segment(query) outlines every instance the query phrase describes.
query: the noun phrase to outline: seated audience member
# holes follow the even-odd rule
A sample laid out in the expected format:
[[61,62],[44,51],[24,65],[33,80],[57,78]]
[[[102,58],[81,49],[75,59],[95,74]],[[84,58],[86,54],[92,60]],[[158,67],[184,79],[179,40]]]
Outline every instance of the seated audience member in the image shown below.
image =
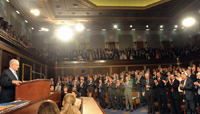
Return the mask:
[[38,114],[60,114],[60,111],[56,103],[51,100],[47,100],[47,101],[42,102],[39,107],[38,112]]
[[64,85],[63,90],[61,93],[61,102],[62,102],[64,97],[68,92],[68,88],[69,87],[65,86]]
[[76,91],[72,91],[72,93],[76,99],[76,102],[74,104],[80,111],[81,105],[81,100],[77,98],[78,92]]
[[69,94],[65,95],[65,96],[63,100],[63,102],[62,102],[64,107],[62,109],[60,114],[81,114],[77,107],[75,106],[74,105],[76,101],[76,99],[73,94]]
[[54,86],[52,84],[50,87],[50,91],[54,91]]
[[60,82],[58,82],[55,88],[55,91],[61,91],[61,87]]

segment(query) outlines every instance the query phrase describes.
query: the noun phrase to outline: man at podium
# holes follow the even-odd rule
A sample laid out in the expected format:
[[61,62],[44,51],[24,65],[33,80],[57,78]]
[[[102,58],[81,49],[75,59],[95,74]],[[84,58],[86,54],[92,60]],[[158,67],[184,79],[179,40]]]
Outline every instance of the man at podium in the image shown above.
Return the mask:
[[20,85],[21,81],[19,81],[17,74],[17,72],[16,72],[19,68],[19,61],[15,59],[11,59],[13,60],[10,60],[9,64],[9,68],[3,71],[0,78],[1,94],[1,103],[10,102],[15,100],[15,87],[16,85]]

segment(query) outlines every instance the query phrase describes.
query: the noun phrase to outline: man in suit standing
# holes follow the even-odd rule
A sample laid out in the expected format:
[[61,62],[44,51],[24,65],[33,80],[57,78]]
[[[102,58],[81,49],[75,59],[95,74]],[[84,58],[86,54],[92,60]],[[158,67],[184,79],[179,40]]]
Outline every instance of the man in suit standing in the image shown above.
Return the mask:
[[1,103],[10,102],[15,100],[15,86],[17,86],[21,84],[21,81],[17,81],[19,80],[16,72],[19,68],[19,64],[18,60],[14,59],[12,59],[11,61],[10,59],[9,65],[9,69],[6,69],[6,70],[2,72],[0,79],[1,91]]
[[[157,88],[157,96],[158,104],[160,112],[160,114],[168,113],[167,112],[167,104],[166,95],[165,84],[162,82],[166,79],[163,77],[162,78],[160,72],[157,72],[157,79],[154,79],[155,84]],[[164,105],[164,109],[163,111],[162,105]]]
[[121,80],[117,79],[116,88],[116,93],[117,105],[117,109],[121,109],[122,111],[124,109],[123,102],[124,89],[124,85],[121,83],[124,83],[119,81]]
[[195,85],[197,89],[197,92],[198,104],[200,108],[200,73],[197,73],[197,77],[198,79],[195,83],[194,81],[194,85]]
[[128,76],[126,77],[126,81],[124,85],[125,87],[124,95],[125,95],[126,104],[126,108],[127,112],[130,108],[131,113],[133,111],[133,107],[132,96],[133,95],[132,91],[133,85],[131,81],[128,80],[130,80]]
[[171,106],[172,114],[181,114],[181,109],[180,104],[181,106],[180,102],[180,98],[178,90],[179,85],[179,81],[175,78],[174,74],[171,74],[170,79],[167,81],[163,80],[163,81],[169,89],[168,90],[168,97],[170,98],[170,102]]
[[100,94],[98,94],[100,105],[101,107],[105,109],[106,108],[105,99],[106,89],[105,91],[106,87],[105,89],[105,84],[101,82],[103,81],[100,79],[99,82],[98,89],[98,93]]
[[192,80],[193,79],[187,78],[186,74],[183,74],[181,75],[182,79],[181,84],[179,86],[183,91],[184,97],[185,95],[185,99],[186,113],[188,114],[192,114],[190,113],[195,114],[196,114],[196,107],[195,109],[196,105],[195,98],[194,83]]
[[187,69],[189,70],[185,71],[187,72],[188,79],[189,78],[194,82],[196,82],[197,79],[195,74],[191,74],[191,70]]
[[80,81],[80,83],[77,88],[79,92],[80,94],[81,92],[81,96],[85,96],[86,98],[87,94],[87,86],[84,82],[82,78]]
[[148,114],[151,114],[149,113],[154,114],[155,114],[155,104],[154,100],[155,92],[155,84],[152,78],[151,80],[149,77],[149,74],[145,74],[145,78],[147,79],[143,80],[143,84],[144,90],[143,95],[145,98],[148,105]]
[[111,79],[113,78],[110,78],[108,84],[108,109],[110,109],[111,108],[111,104],[113,109],[117,108],[115,106],[115,100],[114,96],[115,98],[115,93],[116,83],[113,83],[115,82]]

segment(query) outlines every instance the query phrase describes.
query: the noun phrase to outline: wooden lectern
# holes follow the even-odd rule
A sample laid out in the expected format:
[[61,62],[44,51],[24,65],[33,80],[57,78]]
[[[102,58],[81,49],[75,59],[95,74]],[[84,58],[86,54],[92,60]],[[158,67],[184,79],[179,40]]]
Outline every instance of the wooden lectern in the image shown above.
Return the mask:
[[60,109],[61,105],[61,91],[53,92],[50,93],[50,80],[44,79],[39,79],[35,80],[24,82],[19,86],[16,86],[15,91],[15,100],[17,100],[28,101],[22,104],[16,105],[15,105],[11,107],[1,110],[0,109],[0,113],[11,114],[37,114],[38,109],[41,103],[45,100],[51,100],[55,102],[58,106]]
[[16,86],[15,89],[15,100],[23,100],[21,101],[29,100],[31,101],[42,97],[50,94],[50,81],[46,79],[47,80],[43,79],[38,79],[36,80],[35,80],[24,82],[19,86]]

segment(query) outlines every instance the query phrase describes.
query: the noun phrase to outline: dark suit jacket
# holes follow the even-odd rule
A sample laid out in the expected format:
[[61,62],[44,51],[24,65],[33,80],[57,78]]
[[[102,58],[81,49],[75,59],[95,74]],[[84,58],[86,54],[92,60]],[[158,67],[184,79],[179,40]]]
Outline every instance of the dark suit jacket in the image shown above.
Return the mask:
[[[168,94],[169,98],[178,99],[180,98],[178,90],[179,85],[179,81],[175,79],[173,84],[172,85],[168,82],[166,86],[170,89],[168,89]],[[173,92],[171,92],[172,86],[173,88]]]
[[155,94],[155,84],[153,79],[149,79],[149,85],[150,87],[148,91],[146,88],[147,83],[146,85],[146,79],[142,81],[144,82],[142,84],[144,89],[145,95],[146,98],[147,96],[146,92],[147,94],[149,91],[149,95],[154,98]]
[[[163,77],[161,77],[158,83],[157,88],[157,94],[162,95],[166,95],[165,85],[163,81],[161,81],[166,79]],[[158,82],[158,79],[157,80]]]
[[190,80],[191,78],[193,82],[197,81],[196,75],[192,74],[190,76]]
[[81,96],[87,96],[87,84],[85,83],[84,82],[81,88],[80,84],[81,85],[80,83],[77,87],[78,92],[79,91],[80,94],[81,92]]
[[17,80],[16,78],[10,69],[6,69],[6,70],[2,72],[0,79],[1,93],[1,101],[2,103],[14,101],[15,99],[15,85],[13,84],[12,83],[13,80]]
[[[187,100],[193,100],[195,96],[194,85],[194,81],[193,83],[192,79],[188,78],[186,79],[186,83],[184,87],[180,89],[185,90],[185,96]],[[183,84],[184,84],[184,80],[180,82],[182,83]]]
[[[102,95],[105,95],[106,93],[106,86],[103,82],[100,88],[98,84],[97,89],[98,87],[98,93]],[[99,89],[101,89],[101,92],[99,92]]]

